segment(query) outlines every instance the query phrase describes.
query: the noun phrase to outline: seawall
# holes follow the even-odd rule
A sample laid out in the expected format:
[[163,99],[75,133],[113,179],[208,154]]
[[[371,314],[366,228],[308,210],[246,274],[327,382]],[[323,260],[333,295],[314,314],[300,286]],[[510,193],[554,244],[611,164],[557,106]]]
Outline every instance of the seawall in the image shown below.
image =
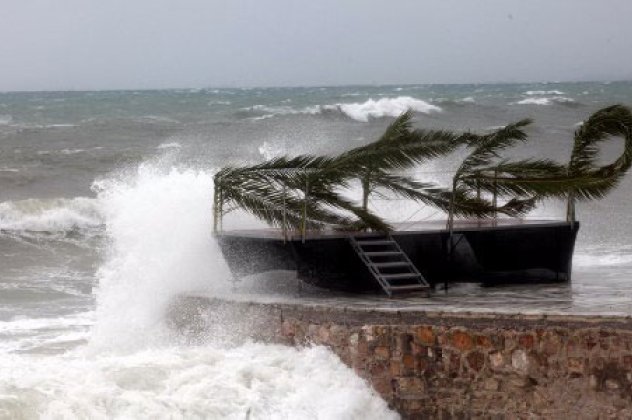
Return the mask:
[[400,310],[396,308],[367,309],[296,302],[254,301],[238,301],[201,296],[182,296],[173,306],[170,318],[173,325],[193,339],[201,335],[237,332],[259,340],[298,346],[315,344],[327,346],[362,377],[369,381],[377,392],[405,418],[632,418],[632,318],[624,316],[565,315],[446,312],[427,310]]

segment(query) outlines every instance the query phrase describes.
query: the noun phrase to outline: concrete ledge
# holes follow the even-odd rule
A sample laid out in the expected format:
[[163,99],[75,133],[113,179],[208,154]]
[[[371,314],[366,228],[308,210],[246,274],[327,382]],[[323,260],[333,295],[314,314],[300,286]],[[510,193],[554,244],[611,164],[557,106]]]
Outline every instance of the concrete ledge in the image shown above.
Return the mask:
[[201,296],[183,296],[174,304],[171,319],[174,326],[193,338],[201,334],[217,334],[220,328],[234,330],[258,340],[302,346],[314,344],[327,346],[362,377],[367,379],[386,400],[406,418],[632,418],[632,316],[606,315],[522,314],[402,310],[394,308],[364,309],[293,302],[251,302]]

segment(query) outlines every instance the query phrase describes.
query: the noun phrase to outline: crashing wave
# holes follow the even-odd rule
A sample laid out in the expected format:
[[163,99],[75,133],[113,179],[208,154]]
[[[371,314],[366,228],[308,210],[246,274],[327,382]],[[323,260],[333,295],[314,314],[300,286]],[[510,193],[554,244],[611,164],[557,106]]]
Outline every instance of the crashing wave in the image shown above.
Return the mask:
[[14,118],[10,115],[6,114],[0,114],[0,125],[7,125],[11,123],[13,119]]
[[355,120],[363,122],[368,122],[370,118],[396,117],[410,109],[415,112],[424,113],[440,112],[441,108],[419,99],[406,96],[402,96],[394,98],[383,98],[376,100],[370,99],[362,103],[338,104],[337,107],[347,116]]
[[9,201],[0,203],[0,231],[53,232],[63,232],[100,227],[103,223],[103,218],[99,210],[97,200],[85,197],[79,197],[70,199],[31,199],[16,201]]
[[[434,112],[439,112],[443,110],[440,107],[416,98],[405,96],[400,96],[393,98],[381,98],[377,100],[369,99],[365,102],[343,103],[310,106],[298,109],[287,106],[278,106],[256,105],[244,109],[244,111],[263,113],[262,116],[255,117],[252,119],[265,119],[278,115],[294,115],[298,114],[313,115],[331,112],[339,112],[352,119],[362,122],[368,122],[371,118],[396,117],[409,109],[415,112],[428,114]],[[464,97],[463,102],[470,102],[474,99]]]

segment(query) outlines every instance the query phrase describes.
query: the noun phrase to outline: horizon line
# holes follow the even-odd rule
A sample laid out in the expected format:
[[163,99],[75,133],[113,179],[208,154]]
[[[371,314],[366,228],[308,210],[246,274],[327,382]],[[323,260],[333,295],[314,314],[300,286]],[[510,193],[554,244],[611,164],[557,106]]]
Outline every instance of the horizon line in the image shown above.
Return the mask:
[[38,89],[30,90],[0,90],[0,94],[19,93],[66,93],[70,92],[77,93],[100,92],[126,92],[133,91],[142,92],[180,90],[198,91],[211,89],[224,90],[234,89],[239,90],[275,89],[324,88],[359,87],[395,87],[418,86],[457,86],[480,85],[499,85],[542,84],[571,84],[594,83],[600,83],[604,84],[632,82],[632,79],[595,80],[542,81],[530,81],[512,82],[508,81],[486,82],[454,83],[391,83],[341,84],[271,85],[235,86],[227,86],[184,87],[142,88],[121,88],[87,89],[82,88],[76,89],[46,89],[42,90]]

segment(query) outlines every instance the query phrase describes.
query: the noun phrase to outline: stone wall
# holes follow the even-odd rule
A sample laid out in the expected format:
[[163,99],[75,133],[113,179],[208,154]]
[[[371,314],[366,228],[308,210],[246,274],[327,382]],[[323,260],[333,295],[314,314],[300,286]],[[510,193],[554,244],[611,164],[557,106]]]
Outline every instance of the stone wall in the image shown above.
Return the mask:
[[389,404],[407,418],[632,418],[632,321],[629,317],[478,314],[464,313],[373,311],[292,304],[239,303],[200,297],[188,297],[175,304],[173,320],[178,327],[189,332],[192,337],[221,325],[229,325],[249,331],[256,339],[302,346],[313,344],[328,346],[362,377],[367,379]]

